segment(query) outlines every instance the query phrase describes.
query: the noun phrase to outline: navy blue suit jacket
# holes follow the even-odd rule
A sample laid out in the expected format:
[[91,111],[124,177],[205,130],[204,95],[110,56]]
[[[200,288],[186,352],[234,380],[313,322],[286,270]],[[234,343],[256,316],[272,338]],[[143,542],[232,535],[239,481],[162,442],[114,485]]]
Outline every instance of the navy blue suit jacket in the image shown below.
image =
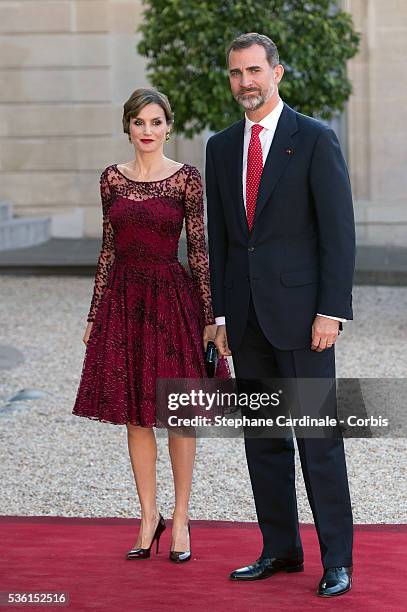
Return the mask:
[[242,170],[244,119],[214,135],[208,141],[206,155],[206,178],[209,252],[213,309],[215,316],[225,316],[229,347],[232,351],[238,347],[246,327],[249,301],[251,291],[260,326],[268,339],[277,348],[289,350],[310,347],[312,323],[317,313],[352,319],[352,290],[355,256],[355,232],[352,196],[347,168],[335,133],[321,122],[296,112],[285,104],[264,167],[258,193],[253,229],[249,233],[242,192]]

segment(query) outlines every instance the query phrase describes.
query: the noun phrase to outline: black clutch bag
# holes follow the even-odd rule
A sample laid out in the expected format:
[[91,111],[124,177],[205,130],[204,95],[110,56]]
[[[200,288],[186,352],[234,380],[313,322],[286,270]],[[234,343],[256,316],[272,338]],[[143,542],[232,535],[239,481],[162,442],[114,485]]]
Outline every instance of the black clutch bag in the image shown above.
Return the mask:
[[216,347],[213,341],[208,341],[207,346],[205,353],[205,357],[204,361],[206,370],[208,377],[214,377],[216,369],[218,356]]

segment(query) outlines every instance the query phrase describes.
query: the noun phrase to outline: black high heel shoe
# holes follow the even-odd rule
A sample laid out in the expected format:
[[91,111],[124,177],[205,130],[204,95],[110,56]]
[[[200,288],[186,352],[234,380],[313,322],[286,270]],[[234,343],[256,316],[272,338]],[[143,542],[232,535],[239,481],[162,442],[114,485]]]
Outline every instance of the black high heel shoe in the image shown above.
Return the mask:
[[156,540],[156,554],[158,553],[159,547],[159,541],[162,534],[166,530],[166,525],[164,519],[160,513],[158,523],[151,542],[150,546],[147,548],[140,548],[142,547],[131,549],[127,554],[127,560],[138,559],[145,559],[150,557],[150,553],[152,545]]
[[189,561],[191,558],[191,542],[190,529],[190,525],[188,522],[189,549],[189,550],[181,552],[175,551],[170,550],[169,557],[170,560],[177,563],[181,563]]

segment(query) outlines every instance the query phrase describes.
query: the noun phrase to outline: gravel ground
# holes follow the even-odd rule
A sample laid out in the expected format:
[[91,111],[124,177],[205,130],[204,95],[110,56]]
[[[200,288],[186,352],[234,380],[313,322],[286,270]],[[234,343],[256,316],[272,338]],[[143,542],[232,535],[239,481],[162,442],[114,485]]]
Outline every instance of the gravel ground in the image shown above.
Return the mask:
[[[139,509],[127,452],[126,428],[88,420],[71,415],[81,371],[85,348],[82,339],[93,283],[92,279],[75,277],[1,277],[0,344],[14,347],[24,354],[24,362],[10,370],[0,370],[0,404],[22,389],[39,389],[47,392],[47,397],[0,409],[1,468],[0,514],[15,515],[105,516],[128,517],[138,516]],[[337,346],[338,377],[407,377],[406,333],[407,288],[357,287],[354,293],[355,321],[347,324]],[[405,456],[407,443],[403,439],[347,439],[345,443],[355,523],[406,523]],[[199,439],[190,516],[196,519],[256,520],[244,452],[242,439]],[[173,487],[165,437],[159,436],[158,484],[159,506],[165,517],[172,512]],[[298,463],[297,478],[300,521],[313,522]]]

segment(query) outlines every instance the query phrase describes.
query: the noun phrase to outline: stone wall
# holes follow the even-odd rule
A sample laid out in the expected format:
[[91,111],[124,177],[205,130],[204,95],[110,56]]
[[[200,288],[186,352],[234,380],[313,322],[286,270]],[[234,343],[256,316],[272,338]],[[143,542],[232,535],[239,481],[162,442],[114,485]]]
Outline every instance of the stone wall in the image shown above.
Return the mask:
[[[100,236],[101,220],[98,179],[102,168],[111,163],[127,161],[133,157],[133,151],[121,129],[122,104],[134,88],[148,84],[145,75],[145,61],[135,51],[139,38],[136,29],[142,18],[142,3],[138,0],[0,0],[0,200],[11,200],[19,216],[48,215],[52,216],[52,236]],[[349,63],[349,74],[355,88],[346,112],[347,153],[355,198],[359,243],[407,244],[407,190],[406,151],[407,125],[404,117],[407,104],[406,56],[407,52],[407,0],[342,0],[342,6],[352,13],[356,27],[362,32],[362,51]],[[165,153],[179,160],[203,167],[203,137],[191,141],[172,138]]]
[[407,0],[345,0],[344,5],[352,14],[356,28],[362,33],[361,52],[349,63],[349,74],[353,84],[354,92],[348,104],[348,157],[354,194],[358,233],[358,243],[363,244],[391,244],[407,246],[407,123],[405,119],[405,110],[407,106],[407,72],[406,68],[407,42]]
[[[18,216],[48,215],[52,217],[52,235],[73,237],[101,235],[101,213],[99,197],[99,176],[102,169],[111,163],[128,161],[134,157],[134,150],[121,130],[122,103],[136,87],[147,85],[144,60],[135,52],[138,39],[136,29],[142,17],[142,2],[119,0],[16,0],[0,2],[0,200],[11,200]],[[203,147],[200,140],[193,143],[173,140],[165,149],[168,155],[202,166]]]

